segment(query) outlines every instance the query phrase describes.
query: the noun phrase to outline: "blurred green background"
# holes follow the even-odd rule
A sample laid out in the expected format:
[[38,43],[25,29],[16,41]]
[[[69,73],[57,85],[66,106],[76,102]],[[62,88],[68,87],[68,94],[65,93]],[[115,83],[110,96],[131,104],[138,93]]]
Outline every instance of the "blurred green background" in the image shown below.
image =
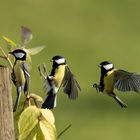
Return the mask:
[[[120,140],[140,140],[140,95],[131,93],[126,94],[116,91],[121,99],[128,104],[128,109],[121,109],[115,101],[112,98],[99,94],[93,89],[91,87],[93,82],[99,82],[100,71],[97,66],[101,61],[106,60],[112,61],[115,65],[116,68],[120,68],[134,72],[140,73],[140,1],[138,0],[68,0],[1,0],[0,5],[0,36],[4,35],[14,40],[15,42],[20,43],[20,29],[21,25],[27,26],[32,30],[34,37],[32,41],[29,45],[29,47],[43,45],[47,45],[46,49],[39,54],[32,57],[33,63],[31,73],[31,84],[30,91],[45,97],[42,89],[43,85],[37,70],[37,65],[45,62],[49,71],[51,69],[51,65],[49,61],[53,55],[62,54],[66,58],[69,65],[75,75],[81,86],[82,90],[79,94],[79,98],[75,101],[70,101],[60,90],[58,97],[57,108],[53,110],[56,120],[56,125],[58,133],[64,129],[67,125],[72,124],[72,126],[65,134],[61,136],[60,140]],[[5,45],[2,39],[0,39],[0,45],[4,47]],[[18,112],[15,116],[17,121]],[[24,94],[21,98],[24,99]]]

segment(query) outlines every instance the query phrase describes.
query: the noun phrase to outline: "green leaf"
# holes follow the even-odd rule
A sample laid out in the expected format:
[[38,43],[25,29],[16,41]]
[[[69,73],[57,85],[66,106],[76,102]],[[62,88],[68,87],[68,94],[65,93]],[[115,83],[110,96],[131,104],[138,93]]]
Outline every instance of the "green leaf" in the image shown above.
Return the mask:
[[54,126],[53,128],[53,125],[49,122],[47,120],[43,120],[39,122],[39,125],[42,132],[45,138],[45,140],[56,140],[56,130]]
[[[32,130],[33,131],[30,131],[29,135],[25,138],[24,139],[22,138],[18,140],[37,140],[39,139],[35,139],[38,131],[40,130],[38,130],[39,128],[39,122]],[[40,138],[40,140],[41,140],[41,139]]]
[[27,49],[30,55],[35,55],[42,51],[45,47],[46,46],[40,46],[36,47]]
[[7,45],[8,50],[10,50],[10,51],[14,49],[14,47],[15,49],[17,45],[16,44],[16,43],[9,38],[5,36],[2,36],[2,37],[6,43]]
[[25,46],[32,40],[33,36],[30,29],[26,27],[22,26],[21,29],[21,38],[23,46]]
[[53,114],[51,110],[47,109],[41,109],[41,113],[44,118],[53,125],[54,125],[55,121],[54,115]]
[[30,54],[28,53],[27,52],[26,59],[27,63],[30,65],[31,65],[32,59]]
[[51,110],[47,109],[41,109],[41,113],[43,118],[39,123],[39,125],[43,134],[45,138],[45,140],[56,140],[56,129],[54,123],[55,123],[55,119],[53,114]]
[[38,102],[42,102],[43,104],[43,98],[38,95],[34,94],[35,93],[30,93],[30,95],[29,96],[34,99],[34,100]]
[[41,107],[43,102],[44,102],[42,98],[41,96],[40,98],[40,96],[33,93],[30,93],[29,96],[30,102],[27,103],[31,103],[28,105],[34,104],[38,107]]
[[40,110],[35,106],[31,106],[27,108],[22,112],[22,113],[19,119],[18,125],[19,131],[19,140],[23,140],[29,137],[31,133],[38,123],[38,116],[40,116]]
[[22,49],[27,53],[26,58],[27,63],[30,65],[31,65],[31,55],[35,55],[42,51],[45,47],[46,46],[42,46],[33,48],[28,49],[23,47],[20,49]]
[[[51,111],[50,110],[37,108],[36,106],[31,106],[27,108],[22,112],[22,113],[19,119],[18,125],[19,131],[19,140],[56,140],[56,129],[54,123],[54,117]],[[47,116],[44,116],[45,115]]]
[[37,131],[36,135],[35,135],[33,140],[45,140],[45,137],[41,130],[40,126],[39,126]]

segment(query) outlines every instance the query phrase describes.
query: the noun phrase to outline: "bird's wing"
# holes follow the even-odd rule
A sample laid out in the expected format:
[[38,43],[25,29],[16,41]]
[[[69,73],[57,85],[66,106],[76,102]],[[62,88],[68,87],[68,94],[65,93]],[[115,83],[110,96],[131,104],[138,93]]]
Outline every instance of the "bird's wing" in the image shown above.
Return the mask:
[[74,76],[68,66],[66,66],[65,69],[65,75],[63,80],[62,85],[64,89],[63,88],[64,93],[68,94],[68,97],[71,99],[76,99],[78,96],[78,89],[81,90],[80,86],[74,77]]
[[44,85],[43,90],[44,88],[45,93],[47,93],[52,89],[51,78],[48,77],[50,76],[47,76],[44,81]]
[[25,82],[26,80],[24,88],[24,92],[28,92],[29,88],[30,76],[28,64],[24,61],[22,63],[22,67],[25,77]]
[[129,72],[122,70],[115,70],[114,72],[115,84],[115,88],[116,88],[121,91],[125,92],[126,91],[133,91],[138,92],[140,89],[140,75],[138,75],[134,73]]
[[14,69],[11,74],[11,79],[14,84],[15,86],[16,84],[16,77],[14,71]]

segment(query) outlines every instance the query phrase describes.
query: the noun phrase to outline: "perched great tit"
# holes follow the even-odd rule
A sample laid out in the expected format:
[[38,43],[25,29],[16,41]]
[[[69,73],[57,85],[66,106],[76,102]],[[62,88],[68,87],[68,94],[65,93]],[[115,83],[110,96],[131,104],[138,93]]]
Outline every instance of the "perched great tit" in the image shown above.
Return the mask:
[[16,86],[17,92],[17,96],[15,104],[13,110],[15,112],[19,103],[21,94],[22,92],[23,91],[26,97],[28,95],[29,83],[30,77],[28,64],[26,62],[26,52],[24,50],[20,49],[17,49],[11,52],[8,53],[11,54],[15,57],[15,61],[13,66],[12,75],[12,80],[15,86]]
[[120,69],[118,70],[115,69],[113,64],[112,63],[107,61],[102,61],[99,66],[101,69],[100,83],[99,85],[95,84],[94,83],[93,87],[100,92],[102,92],[114,98],[120,106],[126,108],[127,106],[122,100],[117,97],[113,90],[115,88],[121,91],[125,92],[129,91],[133,91],[138,92],[140,89],[140,75],[138,75],[134,73],[128,72]]
[[[56,107],[56,102],[57,94],[62,84],[64,93],[66,93],[68,95],[69,99],[76,99],[78,96],[78,89],[81,90],[81,89],[78,83],[74,77],[74,76],[68,66],[64,57],[60,56],[54,56],[51,61],[52,61],[53,65],[52,64],[52,69],[50,75],[47,75],[47,71],[45,69],[46,73],[44,85],[45,83],[45,86],[44,87],[47,94],[47,96],[43,104],[42,103],[42,108],[50,109],[54,109],[52,108]],[[39,66],[39,70],[41,73],[41,70]]]

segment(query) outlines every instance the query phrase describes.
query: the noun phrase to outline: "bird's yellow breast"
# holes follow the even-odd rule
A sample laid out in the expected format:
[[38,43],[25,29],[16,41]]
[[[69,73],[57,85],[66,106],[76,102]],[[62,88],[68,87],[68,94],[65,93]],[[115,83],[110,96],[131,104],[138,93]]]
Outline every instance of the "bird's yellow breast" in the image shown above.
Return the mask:
[[55,72],[55,74],[53,78],[55,86],[59,88],[60,87],[64,77],[65,73],[65,65],[62,65],[58,66],[58,67]]
[[104,78],[104,91],[107,93],[111,93],[113,91],[114,87],[114,70],[110,71],[109,71]]
[[25,78],[24,73],[22,67],[22,61],[18,60],[14,66],[14,70],[13,68],[14,71],[16,83],[17,86],[23,86],[21,85],[25,84]]

